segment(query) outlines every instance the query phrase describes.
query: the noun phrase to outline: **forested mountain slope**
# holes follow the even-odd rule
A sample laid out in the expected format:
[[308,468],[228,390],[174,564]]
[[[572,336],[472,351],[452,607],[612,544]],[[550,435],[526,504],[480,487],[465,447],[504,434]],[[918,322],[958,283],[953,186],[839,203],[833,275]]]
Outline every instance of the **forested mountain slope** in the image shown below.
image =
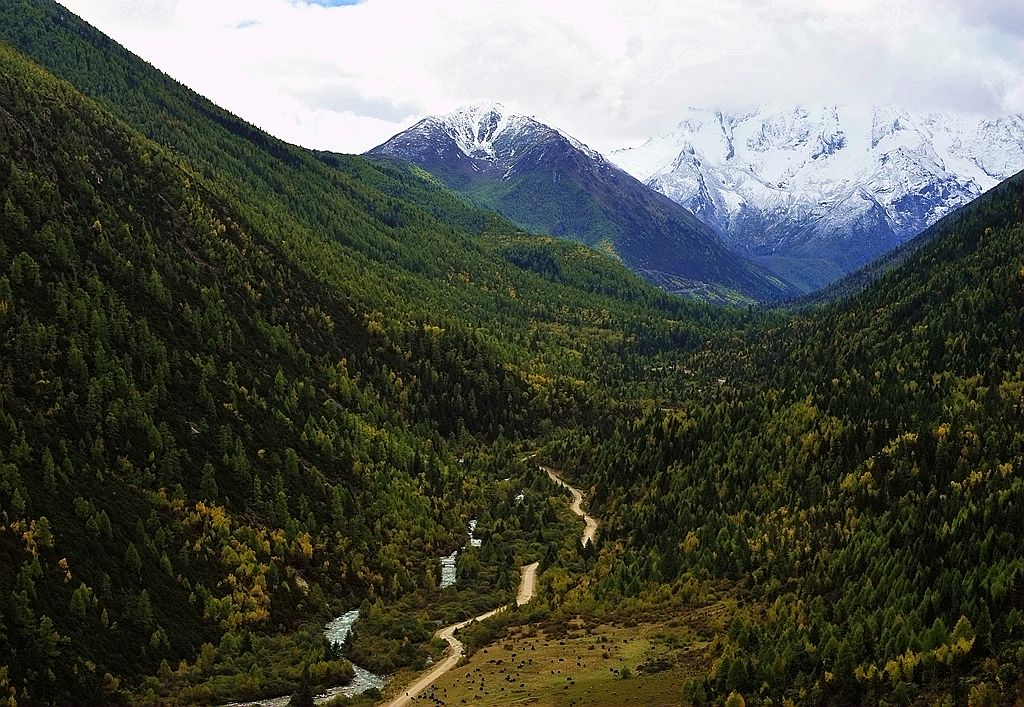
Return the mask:
[[[474,235],[504,236],[520,231],[503,220],[472,207],[431,179],[395,168],[377,167],[361,157],[316,154],[287,144],[251,126],[150,66],[51,0],[0,0],[4,21],[0,28],[0,37],[96,101],[149,138],[180,153],[197,173],[211,179],[211,188],[262,231],[284,240],[289,256],[301,261],[314,276],[333,287],[342,287],[355,306],[380,313],[400,311],[411,318],[447,313],[477,324],[492,322],[498,292],[507,286],[493,256],[508,245],[499,238],[469,238]],[[569,267],[590,278],[591,288],[606,293],[622,293],[625,299],[667,306],[678,314],[708,310],[679,304],[580,249],[555,248],[575,261]],[[638,310],[621,321],[645,318]],[[554,306],[558,300],[538,299]]]
[[413,554],[368,550],[443,543],[455,523],[456,501],[434,510],[431,491],[409,472],[421,443],[407,430],[421,420],[424,431],[452,429],[456,417],[487,421],[490,413],[449,406],[452,417],[433,417],[421,385],[464,385],[482,397],[491,389],[502,405],[476,398],[481,407],[521,412],[526,388],[487,354],[487,346],[468,333],[411,328],[409,340],[445,340],[446,359],[418,356],[412,364],[374,324],[356,316],[341,294],[319,285],[281,253],[279,244],[257,235],[168,152],[130,132],[74,92],[0,47],[2,241],[0,245],[0,381],[0,494],[2,513],[0,580],[0,651],[5,657],[4,685],[17,688],[21,699],[66,702],[112,700],[120,678],[155,672],[161,661],[194,660],[203,642],[294,623],[304,612],[324,609],[327,586],[335,596],[396,593],[423,573]]
[[[616,383],[636,371],[644,349],[697,344],[703,324],[723,317],[706,307],[671,299],[604,257],[576,246],[525,234],[408,171],[375,167],[359,159],[331,158],[332,165],[250,129],[161,76],[56,7],[43,3],[5,3],[3,32],[22,30],[74,65],[73,78],[93,86],[126,86],[124,115],[161,132],[196,162],[147,138],[0,43],[0,546],[0,696],[26,701],[72,703],[167,698],[196,701],[287,692],[301,678],[318,685],[343,678],[348,667],[311,638],[302,654],[271,639],[366,600],[395,598],[434,587],[437,557],[450,551],[497,481],[516,472],[504,450],[508,440],[535,433],[542,422],[587,415],[600,378]],[[527,504],[506,510],[509,539],[518,513],[536,513]],[[583,381],[577,374],[593,366],[603,373]],[[410,644],[400,660],[423,659]],[[214,119],[188,110],[191,100]]]
[[593,485],[598,512],[608,527],[604,541],[620,562],[606,562],[593,594],[606,601],[640,592],[645,585],[693,577],[730,580],[763,605],[761,616],[731,625],[728,642],[708,679],[690,685],[689,698],[697,701],[735,691],[750,696],[840,703],[908,702],[913,696],[930,695],[981,704],[985,694],[999,703],[1022,689],[1024,584],[1024,370],[1024,175],[1018,175],[942,224],[942,230],[906,262],[848,301],[744,336],[724,337],[677,367],[666,367],[663,405],[634,420],[609,419],[599,434],[555,445],[552,449]]

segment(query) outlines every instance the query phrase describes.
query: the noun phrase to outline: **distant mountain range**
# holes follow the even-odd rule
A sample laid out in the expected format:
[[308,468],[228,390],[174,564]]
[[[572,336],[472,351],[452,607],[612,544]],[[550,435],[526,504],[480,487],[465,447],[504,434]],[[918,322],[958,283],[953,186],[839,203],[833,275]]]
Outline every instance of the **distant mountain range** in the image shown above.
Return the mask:
[[734,251],[749,256],[806,290],[819,288],[898,246],[949,213],[1024,168],[1024,115],[993,119],[872,107],[817,106],[729,113],[717,110],[689,110],[673,129],[635,148],[612,151],[609,158],[639,179],[684,206],[715,230]]
[[670,291],[693,294],[714,300],[776,300],[791,296],[797,291],[767,270],[732,252],[714,231],[678,203],[649,188],[599,154],[573,138],[530,117],[511,112],[498,103],[480,103],[443,115],[428,117],[370,151],[369,155],[403,160],[419,166],[478,205],[495,210],[527,229],[576,240],[608,253],[648,279]]

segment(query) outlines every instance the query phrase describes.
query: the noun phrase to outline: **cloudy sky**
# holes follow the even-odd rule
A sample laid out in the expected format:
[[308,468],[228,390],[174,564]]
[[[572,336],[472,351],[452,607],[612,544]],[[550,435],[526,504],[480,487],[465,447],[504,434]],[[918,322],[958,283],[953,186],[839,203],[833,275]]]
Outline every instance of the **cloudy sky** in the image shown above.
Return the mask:
[[221,105],[283,139],[309,147],[351,152],[365,151],[428,114],[447,111],[467,102],[492,99],[558,127],[601,150],[632,144],[670,127],[686,106],[736,108],[765,103],[875,103],[996,115],[1024,110],[1024,2],[1013,0],[596,0],[181,0],[63,0],[63,4],[150,62]]

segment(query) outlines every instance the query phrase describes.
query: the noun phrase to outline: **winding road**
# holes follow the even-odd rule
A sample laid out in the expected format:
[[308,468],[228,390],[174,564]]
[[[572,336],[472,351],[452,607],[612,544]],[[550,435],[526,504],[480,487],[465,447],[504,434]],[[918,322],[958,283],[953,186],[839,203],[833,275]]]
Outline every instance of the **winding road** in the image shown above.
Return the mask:
[[[449,651],[446,658],[409,686],[404,693],[387,703],[387,707],[407,707],[419,695],[443,675],[455,667],[464,656],[464,645],[454,636],[455,632],[474,622],[487,619],[506,608],[502,606],[470,619],[439,629],[434,635],[444,640],[449,644]],[[585,525],[581,540],[583,544],[593,543],[599,522],[582,510],[582,493],[564,481],[555,470],[541,466],[551,479],[571,492],[574,499],[571,508],[573,512],[583,518]],[[517,605],[523,605],[529,602],[535,594],[536,578],[539,563],[535,562],[521,567],[521,579],[516,599]]]
[[572,511],[583,518],[585,523],[585,528],[582,536],[581,541],[584,546],[594,542],[598,526],[598,520],[587,514],[582,508],[582,503],[583,497],[582,492],[565,482],[556,471],[550,468],[541,466],[540,468],[545,471],[553,481],[569,490],[573,497],[573,502],[571,506]]
[[[410,704],[415,697],[447,672],[455,667],[464,655],[464,645],[453,635],[456,631],[463,628],[473,622],[487,619],[506,608],[502,606],[475,617],[443,628],[436,632],[435,636],[444,640],[449,644],[449,655],[428,673],[409,686],[405,693],[388,703],[388,707],[404,707]],[[516,600],[518,606],[528,603],[534,596],[538,561],[521,567],[521,579]]]

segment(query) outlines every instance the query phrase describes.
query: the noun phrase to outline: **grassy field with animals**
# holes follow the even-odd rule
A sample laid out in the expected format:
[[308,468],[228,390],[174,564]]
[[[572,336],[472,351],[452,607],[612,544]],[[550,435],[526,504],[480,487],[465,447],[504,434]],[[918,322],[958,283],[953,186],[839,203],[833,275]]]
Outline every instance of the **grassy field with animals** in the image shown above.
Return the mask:
[[658,622],[607,624],[588,623],[585,619],[553,620],[527,626],[509,627],[498,641],[476,651],[416,699],[419,704],[454,705],[468,704],[487,705],[529,704],[534,705],[611,705],[677,703],[688,680],[708,672],[715,656],[714,635],[725,629],[736,610],[735,601],[728,599],[704,607],[687,609]]

